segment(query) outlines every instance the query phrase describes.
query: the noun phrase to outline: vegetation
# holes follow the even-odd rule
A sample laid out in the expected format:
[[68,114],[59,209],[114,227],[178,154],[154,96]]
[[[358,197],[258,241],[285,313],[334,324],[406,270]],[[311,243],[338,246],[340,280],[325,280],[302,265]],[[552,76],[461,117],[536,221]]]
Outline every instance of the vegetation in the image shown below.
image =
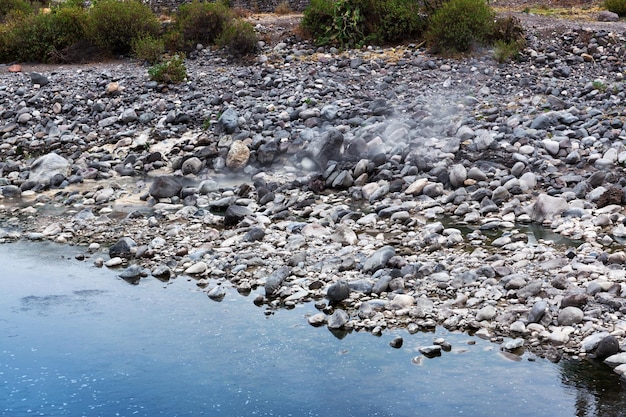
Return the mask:
[[256,50],[258,41],[256,33],[253,26],[248,22],[238,19],[232,19],[226,26],[217,40],[217,44],[222,47],[227,47],[235,55],[240,56],[250,54]]
[[0,3],[0,22],[4,22],[12,16],[19,15],[27,15],[32,13],[33,9],[30,3],[25,0],[2,0]]
[[617,14],[621,17],[622,17],[626,16],[626,0],[604,0],[604,7],[608,10]]
[[287,1],[282,1],[274,8],[274,13],[278,15],[286,15],[292,13],[292,11]]
[[162,63],[157,64],[151,67],[148,71],[150,78],[155,81],[162,83],[181,83],[187,78],[186,68],[184,62],[184,54],[175,54],[172,58]]
[[165,52],[164,40],[161,38],[157,38],[150,35],[136,37],[132,42],[132,51],[134,56],[138,59],[153,65],[161,62],[163,53]]
[[183,45],[186,49],[191,50],[198,44],[208,45],[216,43],[215,42],[229,22],[235,17],[227,5],[219,1],[214,3],[206,2],[202,2],[195,0],[191,3],[185,4],[180,6],[179,11],[176,17],[175,31],[181,34]]
[[412,0],[312,0],[309,6],[304,12],[301,24],[302,29],[313,37],[318,44],[323,45],[331,44],[343,47],[358,47],[367,42],[377,42],[384,43],[395,42],[420,36],[426,26],[426,16],[420,13],[419,3]]
[[93,7],[89,14],[88,25],[88,34],[90,38],[96,45],[113,53],[123,55],[128,54],[132,48],[133,39],[143,36],[157,36],[160,30],[160,23],[149,7],[137,0],[98,0]]
[[468,52],[476,44],[485,43],[492,32],[495,13],[488,5],[485,0],[450,0],[442,5],[431,17],[426,35],[429,44],[435,52]]
[[526,43],[524,35],[524,30],[519,19],[510,16],[503,18],[499,18],[495,20],[490,36],[495,48],[495,53],[494,58],[501,63],[507,62],[518,59],[520,54]]

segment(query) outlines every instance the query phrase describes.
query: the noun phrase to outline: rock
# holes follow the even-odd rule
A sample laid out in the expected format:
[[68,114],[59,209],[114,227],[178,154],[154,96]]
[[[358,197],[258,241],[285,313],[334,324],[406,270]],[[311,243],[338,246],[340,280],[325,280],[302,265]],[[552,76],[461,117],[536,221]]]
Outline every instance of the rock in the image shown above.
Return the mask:
[[348,323],[349,319],[348,314],[344,310],[340,309],[336,309],[333,313],[328,319],[327,325],[329,329],[340,329],[344,327]]
[[615,367],[621,365],[626,364],[626,352],[621,352],[607,357],[604,361],[605,364],[611,367]]
[[190,266],[186,269],[185,269],[184,273],[188,275],[198,275],[203,274],[207,271],[208,267],[208,266],[205,262],[201,261]]
[[528,320],[529,323],[537,323],[541,320],[545,313],[548,306],[547,302],[544,300],[540,300],[535,303],[529,313]]
[[345,280],[339,280],[328,287],[327,292],[327,298],[331,301],[339,302],[344,300],[349,297],[350,293],[350,288],[348,284]]
[[620,352],[620,348],[619,343],[616,337],[612,335],[610,335],[603,338],[598,344],[594,355],[596,359],[603,360]]
[[398,349],[402,347],[403,343],[403,338],[400,336],[398,336],[393,339],[392,340],[389,344],[392,348],[394,348]]
[[290,268],[286,266],[283,266],[274,271],[272,274],[267,277],[265,285],[265,293],[268,298],[273,296],[280,287],[285,279],[289,276],[290,272]]
[[42,86],[48,85],[50,81],[49,81],[48,77],[40,73],[35,72],[31,72],[30,75],[31,81],[33,85],[37,85]]
[[219,285],[215,286],[215,287],[208,291],[207,295],[210,299],[215,301],[219,301],[223,300],[226,294],[226,293],[223,286]]
[[175,196],[179,196],[182,189],[182,181],[179,177],[167,176],[160,176],[155,178],[151,185],[149,189],[149,194],[153,197],[157,199],[166,198],[170,198]]
[[438,345],[433,345],[431,346],[424,346],[419,348],[419,352],[423,354],[425,356],[431,358],[439,356],[441,356],[442,347]]
[[494,319],[497,314],[497,313],[496,309],[492,306],[486,306],[482,308],[476,313],[476,320],[480,322],[481,321],[486,320],[488,321]]
[[253,227],[245,234],[243,239],[248,242],[262,241],[265,236],[265,229],[261,227]]
[[247,216],[251,216],[253,213],[249,208],[242,206],[237,205],[233,204],[228,206],[224,215],[224,225],[229,227],[230,226],[234,226],[236,225]]
[[143,272],[143,268],[140,267],[142,266],[136,265],[131,265],[125,269],[119,276],[123,279],[128,281],[132,281],[139,280],[141,277]]
[[194,174],[198,174],[202,168],[203,164],[199,158],[195,157],[192,157],[185,160],[182,165],[181,168],[183,175]]
[[502,345],[502,349],[509,351],[511,351],[520,348],[524,346],[524,339],[518,338],[510,340],[509,340],[503,343]]
[[228,108],[219,117],[216,125],[217,133],[224,132],[230,134],[234,132],[238,128],[239,124],[239,116],[236,110],[232,108]]
[[22,66],[18,64],[14,64],[12,65],[11,65],[7,68],[8,72],[13,73],[17,73],[22,72]]
[[584,315],[583,311],[576,307],[566,307],[559,312],[558,317],[558,324],[562,326],[569,326],[580,323],[583,319]]
[[327,322],[327,317],[323,312],[322,314],[321,312],[314,315],[310,316],[307,320],[309,324],[315,327],[319,327]]
[[163,280],[167,280],[171,277],[172,273],[171,269],[166,265],[157,265],[151,272],[152,276],[153,276],[158,279]]
[[342,150],[344,142],[344,136],[338,129],[329,129],[321,135],[314,138],[309,144],[307,148],[307,153],[316,163],[320,169],[325,169],[329,160],[338,161],[342,159]]
[[599,12],[597,16],[597,20],[601,22],[615,22],[619,21],[619,15],[616,13],[606,10]]
[[64,178],[70,175],[70,171],[71,165],[69,161],[63,157],[53,152],[37,158],[30,166],[30,173],[28,178],[30,181],[34,181],[41,184],[48,185],[53,177],[57,175],[62,175]]
[[415,300],[412,295],[404,294],[397,294],[391,301],[389,305],[389,309],[404,309],[409,308],[415,305]]
[[137,245],[135,241],[129,237],[123,237],[117,241],[114,245],[109,248],[109,256],[112,258],[116,257],[125,258],[130,258],[133,253],[133,249],[137,247]]
[[528,210],[528,213],[532,221],[538,222],[551,221],[558,215],[559,215],[569,208],[568,204],[566,200],[560,197],[556,197],[545,194],[540,194]]
[[463,185],[467,177],[467,170],[462,164],[457,164],[452,166],[449,173],[449,177],[450,183],[453,188],[457,188]]
[[390,246],[385,246],[375,251],[372,255],[368,257],[363,266],[363,273],[373,273],[386,266],[387,262],[395,255],[395,249]]
[[248,147],[241,141],[234,141],[231,145],[228,152],[226,160],[226,166],[231,169],[235,170],[244,168],[247,164],[250,157],[250,151]]

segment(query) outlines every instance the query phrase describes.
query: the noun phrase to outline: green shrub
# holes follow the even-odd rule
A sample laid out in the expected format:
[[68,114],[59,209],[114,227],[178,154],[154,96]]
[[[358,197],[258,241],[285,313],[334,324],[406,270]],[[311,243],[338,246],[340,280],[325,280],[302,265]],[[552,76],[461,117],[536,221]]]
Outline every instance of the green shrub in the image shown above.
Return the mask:
[[621,17],[626,16],[626,0],[605,0],[604,3],[604,7],[608,10],[619,15]]
[[162,83],[180,83],[184,81],[187,76],[186,69],[184,62],[184,54],[175,54],[172,58],[162,63],[155,65],[148,70],[149,75],[152,80]]
[[231,11],[223,2],[207,3],[202,3],[196,0],[191,3],[181,5],[176,17],[176,26],[175,30],[181,33],[184,41],[184,46],[189,50],[193,49],[196,44],[200,43],[206,45],[214,44],[228,23],[234,17]]
[[328,28],[333,20],[334,13],[333,0],[311,0],[311,1],[304,11],[300,26],[302,30],[314,38],[320,43],[318,39],[321,36],[326,32],[326,28]]
[[497,40],[494,44],[494,57],[497,62],[502,63],[510,62],[519,58],[520,53],[523,48],[523,44],[516,42],[508,42],[501,40]]
[[160,62],[165,49],[163,38],[156,38],[150,35],[142,35],[132,40],[132,51],[134,56],[140,60],[145,61],[152,65]]
[[2,0],[0,3],[0,22],[5,22],[7,17],[12,14],[28,15],[33,13],[33,9],[29,2],[25,0]]
[[0,49],[0,61],[30,61],[45,62],[49,61],[52,53],[65,48],[83,39],[85,35],[85,24],[87,19],[86,10],[73,7],[53,8],[49,13],[33,14],[9,21],[4,25],[0,42],[4,44]]
[[485,0],[451,0],[436,11],[429,21],[429,25],[426,35],[429,44],[434,52],[468,52],[474,44],[485,42],[492,31],[495,13],[488,5]]
[[222,47],[227,47],[235,55],[244,55],[252,53],[256,50],[258,40],[256,32],[251,24],[241,19],[234,19],[229,22],[217,40],[217,44]]
[[115,54],[127,54],[131,51],[133,39],[146,35],[156,36],[160,30],[160,24],[150,8],[137,0],[98,0],[89,13],[89,34],[92,41],[98,46]]
[[413,0],[313,0],[305,10],[301,23],[301,27],[304,32],[310,34],[319,45],[333,44],[345,47],[360,46],[366,42],[390,43],[419,37],[424,31],[426,24],[426,15],[420,11],[420,2]]
[[370,41],[385,43],[394,42],[417,38],[421,36],[426,27],[426,16],[422,14],[418,3],[412,0],[369,0],[369,6],[366,10],[366,30],[367,36]]

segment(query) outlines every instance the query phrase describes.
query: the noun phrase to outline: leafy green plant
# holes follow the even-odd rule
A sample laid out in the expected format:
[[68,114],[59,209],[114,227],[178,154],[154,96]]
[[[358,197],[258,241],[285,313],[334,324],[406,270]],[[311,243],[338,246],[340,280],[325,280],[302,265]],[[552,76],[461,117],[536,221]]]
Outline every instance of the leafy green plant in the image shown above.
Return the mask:
[[485,42],[492,31],[495,13],[488,5],[485,0],[451,0],[442,5],[429,20],[429,25],[426,35],[428,43],[434,52],[468,52],[475,44]]
[[323,34],[330,25],[333,20],[334,10],[332,0],[311,0],[308,6],[303,12],[303,16],[301,20],[300,27],[304,32],[317,39]]
[[73,7],[59,7],[51,9],[48,13],[31,14],[12,19],[3,25],[0,37],[0,60],[5,62],[10,61],[30,61],[45,62],[49,61],[51,53],[65,48],[80,41],[85,35],[86,10]]
[[191,50],[199,43],[207,45],[214,43],[234,16],[231,11],[223,2],[206,3],[195,0],[193,2],[181,5],[176,16],[176,23],[175,30],[181,33],[185,48]]
[[367,42],[390,43],[419,37],[423,32],[426,26],[427,16],[422,9],[421,3],[413,0],[313,0],[305,10],[301,24],[301,29],[312,36],[318,44],[323,45],[332,44],[344,47],[360,46]]
[[619,15],[621,17],[626,16],[626,0],[604,0],[604,7],[608,10]]
[[5,22],[9,15],[28,15],[33,13],[33,9],[30,3],[25,0],[2,0],[0,3],[0,22]]
[[233,19],[227,24],[222,33],[217,40],[217,44],[222,47],[228,47],[233,54],[238,56],[250,54],[256,50],[257,46],[258,38],[253,26],[245,20],[239,19]]
[[154,37],[150,35],[143,35],[134,39],[132,43],[132,51],[134,56],[140,60],[147,62],[152,65],[161,62],[165,48],[163,39]]
[[600,80],[594,80],[592,83],[592,88],[601,92],[605,92],[607,89],[607,85],[603,82]]
[[180,83],[184,81],[187,76],[186,69],[184,62],[184,54],[176,54],[168,60],[162,63],[157,64],[151,67],[148,71],[150,78],[155,81],[163,83]]
[[157,36],[160,30],[160,23],[149,7],[137,0],[98,0],[89,14],[88,32],[92,41],[97,45],[115,54],[127,54],[131,52],[133,39],[146,35]]
[[523,45],[515,41],[511,42],[507,42],[503,40],[497,40],[494,44],[494,57],[497,62],[502,63],[513,61],[518,59],[521,51],[523,47]]

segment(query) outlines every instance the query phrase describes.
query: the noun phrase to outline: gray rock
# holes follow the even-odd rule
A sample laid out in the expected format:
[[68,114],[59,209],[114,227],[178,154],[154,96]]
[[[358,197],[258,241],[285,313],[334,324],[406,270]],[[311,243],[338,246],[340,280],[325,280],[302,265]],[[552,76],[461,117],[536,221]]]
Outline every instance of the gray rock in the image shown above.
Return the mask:
[[290,268],[286,266],[283,266],[274,271],[272,274],[267,277],[265,285],[265,293],[267,298],[274,296],[275,292],[279,289],[285,279],[289,276],[290,272]]
[[330,129],[321,135],[314,138],[309,144],[307,148],[307,153],[316,163],[320,169],[325,169],[329,160],[339,161],[343,159],[343,152],[344,136],[338,129]]
[[328,325],[327,323],[329,329],[340,329],[344,327],[348,323],[349,319],[348,314],[344,310],[340,309],[336,309],[333,313],[328,319]]
[[219,117],[216,125],[216,129],[218,134],[224,132],[229,134],[235,132],[239,125],[239,116],[236,110],[232,108],[228,108]]
[[532,221],[538,222],[551,221],[557,216],[567,210],[569,206],[566,200],[560,197],[556,197],[545,194],[540,194],[534,203],[529,207],[528,214]]
[[496,309],[492,306],[486,306],[482,308],[476,313],[476,320],[479,321],[487,320],[487,321],[491,320],[496,317],[497,313]]
[[130,237],[124,237],[119,239],[116,243],[109,248],[109,256],[112,258],[116,257],[127,258],[131,257],[132,255],[133,248],[136,248],[137,246],[136,242]]
[[236,225],[247,216],[251,216],[253,213],[249,208],[239,205],[233,204],[228,206],[224,215],[224,226],[234,226]]
[[601,22],[615,22],[619,21],[619,15],[616,13],[606,10],[605,10],[598,13],[597,20]]
[[350,288],[348,284],[345,280],[339,280],[328,287],[327,292],[327,297],[329,300],[337,302],[342,301],[349,297],[350,293]]
[[33,73],[30,73],[30,78],[33,85],[38,85],[43,86],[48,85],[50,81],[49,81],[48,77],[40,73],[35,72],[31,72]]
[[141,278],[143,272],[143,268],[139,265],[131,265],[125,269],[119,276],[124,279],[130,281],[137,280]]
[[580,323],[585,315],[582,310],[576,307],[571,307],[571,306],[563,309],[559,312],[558,317],[558,324],[562,326],[569,326]]
[[215,301],[219,301],[223,300],[226,294],[226,293],[223,286],[219,285],[215,286],[215,287],[208,291],[207,295],[210,299]]
[[149,189],[149,194],[153,197],[157,199],[166,198],[170,198],[179,195],[182,189],[182,181],[180,178],[171,176],[160,176],[155,178],[151,185]]
[[603,338],[598,344],[594,355],[596,359],[603,360],[607,358],[620,352],[620,346],[616,336],[610,335]]
[[451,167],[449,173],[449,177],[450,183],[452,187],[457,188],[463,186],[464,182],[467,178],[467,169],[461,164],[456,164]]
[[537,323],[541,320],[545,313],[548,306],[547,302],[544,299],[539,301],[535,302],[529,313],[528,319],[528,323]]
[[182,165],[181,168],[183,175],[194,174],[198,174],[202,168],[203,164],[201,160],[197,157],[192,157],[185,160]]
[[372,273],[377,271],[385,267],[387,263],[395,254],[395,249],[390,246],[385,246],[375,251],[372,255],[368,257],[363,266],[363,273]]
[[69,176],[71,165],[69,161],[63,157],[53,152],[52,152],[36,159],[30,166],[29,180],[45,185],[49,184],[52,178],[57,175],[61,175],[65,177]]
[[398,349],[402,347],[403,343],[403,338],[400,336],[398,336],[393,339],[392,340],[389,344],[392,348],[394,348]]

